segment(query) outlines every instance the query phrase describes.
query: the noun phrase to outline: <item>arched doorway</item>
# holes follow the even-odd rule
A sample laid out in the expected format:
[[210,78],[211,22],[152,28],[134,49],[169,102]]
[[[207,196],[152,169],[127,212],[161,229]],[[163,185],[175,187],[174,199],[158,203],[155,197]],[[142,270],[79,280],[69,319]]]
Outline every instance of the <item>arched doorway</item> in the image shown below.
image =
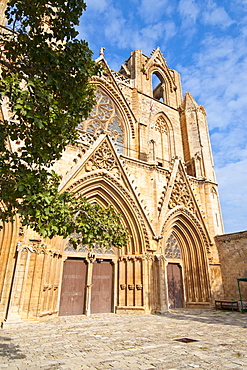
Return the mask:
[[[145,302],[144,287],[144,266],[145,262],[143,258],[148,240],[145,225],[140,210],[133,200],[130,194],[116,178],[116,177],[108,173],[99,171],[95,171],[91,176],[92,172],[83,176],[83,181],[80,182],[75,179],[74,184],[70,188],[73,192],[83,194],[88,201],[92,203],[97,203],[104,207],[110,204],[117,212],[122,214],[122,222],[129,231],[131,236],[127,245],[121,249],[114,248],[103,251],[100,246],[96,246],[91,252],[83,245],[75,252],[72,246],[65,245],[64,250],[64,254],[71,257],[77,253],[78,258],[85,258],[86,267],[85,278],[81,284],[85,284],[85,294],[84,309],[78,314],[101,313],[114,312],[120,310],[135,309],[135,306],[144,311]],[[82,288],[79,294],[83,294]],[[62,289],[60,294],[64,294]]]
[[183,295],[182,274],[182,269],[180,264],[178,263],[168,263],[167,268],[167,275],[168,297],[168,307],[171,308],[182,308],[183,306]]
[[180,246],[174,234],[172,233],[166,242],[164,252],[166,261],[168,261],[166,268],[167,289],[168,301],[168,308],[182,308],[184,304],[183,282],[182,271],[182,259],[181,261],[182,256]]
[[174,305],[174,298],[171,297],[176,295],[178,290],[180,297],[177,301],[181,300],[181,295],[180,291],[182,291],[182,300],[183,304],[175,303],[186,307],[208,307],[210,303],[211,295],[209,279],[209,262],[207,256],[207,241],[206,236],[203,232],[202,227],[199,227],[199,222],[194,220],[195,217],[187,211],[183,213],[183,210],[177,210],[167,223],[165,228],[169,231],[168,238],[165,237],[164,252],[167,263],[167,299],[171,305]]

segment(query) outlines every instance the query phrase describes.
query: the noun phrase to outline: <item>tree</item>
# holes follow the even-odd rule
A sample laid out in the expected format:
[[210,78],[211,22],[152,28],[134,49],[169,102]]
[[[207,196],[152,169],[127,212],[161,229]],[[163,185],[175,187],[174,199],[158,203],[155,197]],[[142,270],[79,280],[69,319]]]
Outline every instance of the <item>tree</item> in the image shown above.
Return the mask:
[[[83,197],[68,193],[59,194],[58,189],[60,178],[52,169],[54,162],[59,159],[68,144],[75,144],[77,139],[77,125],[87,117],[95,103],[94,90],[89,78],[99,73],[100,68],[92,59],[92,54],[87,43],[76,38],[78,34],[75,28],[79,23],[79,19],[86,7],[84,0],[10,0],[6,12],[8,29],[3,28],[0,34],[0,43],[3,49],[0,58],[0,98],[7,100],[11,119],[0,121],[0,196],[5,205],[0,216],[3,222],[13,222],[15,215],[19,215],[22,225],[28,225],[44,237],[51,237],[58,235],[65,237],[74,233],[81,233],[84,242],[91,244],[95,241],[121,246],[126,244],[128,238],[127,231],[121,226],[120,217],[111,208],[103,209],[96,205],[89,205]],[[11,143],[18,141],[21,145],[21,150],[13,151]],[[73,238],[74,245],[82,241],[77,238]]]

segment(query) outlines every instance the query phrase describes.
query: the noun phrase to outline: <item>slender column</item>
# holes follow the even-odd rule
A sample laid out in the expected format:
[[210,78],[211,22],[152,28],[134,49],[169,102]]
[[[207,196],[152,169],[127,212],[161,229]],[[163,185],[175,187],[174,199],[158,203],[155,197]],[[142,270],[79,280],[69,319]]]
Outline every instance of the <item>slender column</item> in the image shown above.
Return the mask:
[[159,273],[160,291],[160,312],[162,313],[166,311],[167,311],[168,307],[167,303],[168,299],[168,293],[167,284],[167,280],[165,270],[166,272],[164,260],[162,257],[159,261]]
[[88,253],[87,263],[88,261],[87,276],[86,286],[85,303],[85,314],[86,316],[90,316],[91,312],[91,301],[92,283],[93,264],[93,263],[95,260],[95,255],[91,252]]

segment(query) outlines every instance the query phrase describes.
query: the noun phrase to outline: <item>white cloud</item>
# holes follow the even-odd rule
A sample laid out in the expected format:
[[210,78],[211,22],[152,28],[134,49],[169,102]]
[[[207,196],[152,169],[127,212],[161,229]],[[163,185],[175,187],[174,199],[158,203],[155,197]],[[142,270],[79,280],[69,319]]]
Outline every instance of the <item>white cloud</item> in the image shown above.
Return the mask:
[[117,9],[112,7],[112,8],[108,10],[107,14],[105,19],[104,30],[105,35],[108,40],[111,40],[111,43],[116,44],[117,44],[117,46],[121,48],[125,48],[126,46],[126,33],[128,32],[126,26],[126,21],[122,14],[120,10]]
[[104,12],[110,5],[111,4],[111,0],[91,0],[87,1],[87,11],[91,11],[95,12],[100,13]]
[[180,0],[178,7],[179,12],[182,20],[182,25],[186,27],[191,27],[196,21],[200,11],[200,9],[195,0]]
[[220,195],[226,232],[246,230],[247,210],[247,128],[246,124],[247,110],[247,61],[246,38],[246,30],[245,25],[242,29],[240,26],[235,34],[206,34],[198,47],[198,52],[194,53],[192,58],[193,64],[185,67],[179,66],[177,68],[181,73],[184,88],[195,96],[199,104],[205,105],[209,126],[212,131],[211,139],[216,167],[217,180],[220,186]]
[[175,23],[170,21],[162,22],[152,23],[143,27],[136,27],[135,21],[134,23],[125,18],[122,12],[118,8],[110,7],[105,15],[104,30],[103,29],[104,35],[108,43],[115,46],[120,49],[131,49],[129,50],[141,49],[145,53],[149,53],[156,47],[159,40],[162,40],[163,43],[173,37],[176,33],[176,28]]
[[214,158],[218,168],[222,168],[226,167],[230,163],[236,163],[243,160],[247,159],[247,132],[246,128],[241,125],[236,125],[236,127],[233,126],[228,132],[222,130],[212,134],[211,139],[212,145],[214,149]]
[[153,1],[147,0],[141,0],[141,3],[138,2],[139,7],[138,9],[138,13],[143,20],[148,24],[153,23],[157,23],[166,13],[166,15],[171,13],[173,9],[173,7],[170,1],[168,0],[157,0]]
[[221,202],[222,204],[223,218],[225,221],[225,231],[228,233],[233,232],[242,231],[247,229],[247,198],[246,194],[247,174],[247,159],[246,159],[237,163],[232,163],[221,169],[216,169],[217,179],[219,183],[219,189]]
[[208,35],[201,44],[200,52],[194,54],[193,60],[195,64],[185,68],[178,66],[179,71],[180,70],[186,91],[190,91],[199,101],[200,104],[205,105],[209,116],[209,125],[211,129],[217,127],[224,129],[233,124],[237,125],[246,112],[247,90],[247,76],[246,72],[247,60],[247,53],[245,47],[245,41],[241,35],[235,38],[231,37],[215,37]]
[[202,20],[204,24],[209,25],[218,26],[224,28],[226,28],[232,24],[233,22],[228,14],[225,9],[221,6],[217,6],[217,4],[211,0],[206,4],[206,8],[205,10],[202,14]]

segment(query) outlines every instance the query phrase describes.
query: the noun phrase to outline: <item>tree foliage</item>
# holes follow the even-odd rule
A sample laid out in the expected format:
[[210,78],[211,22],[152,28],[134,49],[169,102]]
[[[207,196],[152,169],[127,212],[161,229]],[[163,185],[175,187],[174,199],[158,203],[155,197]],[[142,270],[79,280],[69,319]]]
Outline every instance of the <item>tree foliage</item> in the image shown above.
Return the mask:
[[[86,42],[76,38],[78,34],[75,28],[79,23],[79,19],[86,7],[84,0],[10,0],[6,12],[9,30],[3,29],[0,34],[0,42],[2,49],[0,60],[0,99],[7,101],[11,119],[0,121],[0,196],[6,206],[0,216],[3,222],[13,221],[17,213],[20,217],[22,224],[32,228],[44,237],[59,235],[66,237],[72,233],[79,233],[88,244],[93,244],[95,241],[105,243],[109,242],[116,246],[125,245],[128,237],[126,230],[121,226],[120,217],[111,208],[103,209],[96,205],[89,205],[83,197],[67,193],[58,194],[59,177],[52,169],[54,162],[59,159],[68,144],[75,144],[77,139],[77,125],[88,116],[95,103],[93,86],[89,82],[91,77],[99,72],[99,67],[92,59],[92,54]],[[19,151],[13,149],[13,142],[19,142]],[[80,240],[73,238],[73,245],[77,244]]]

